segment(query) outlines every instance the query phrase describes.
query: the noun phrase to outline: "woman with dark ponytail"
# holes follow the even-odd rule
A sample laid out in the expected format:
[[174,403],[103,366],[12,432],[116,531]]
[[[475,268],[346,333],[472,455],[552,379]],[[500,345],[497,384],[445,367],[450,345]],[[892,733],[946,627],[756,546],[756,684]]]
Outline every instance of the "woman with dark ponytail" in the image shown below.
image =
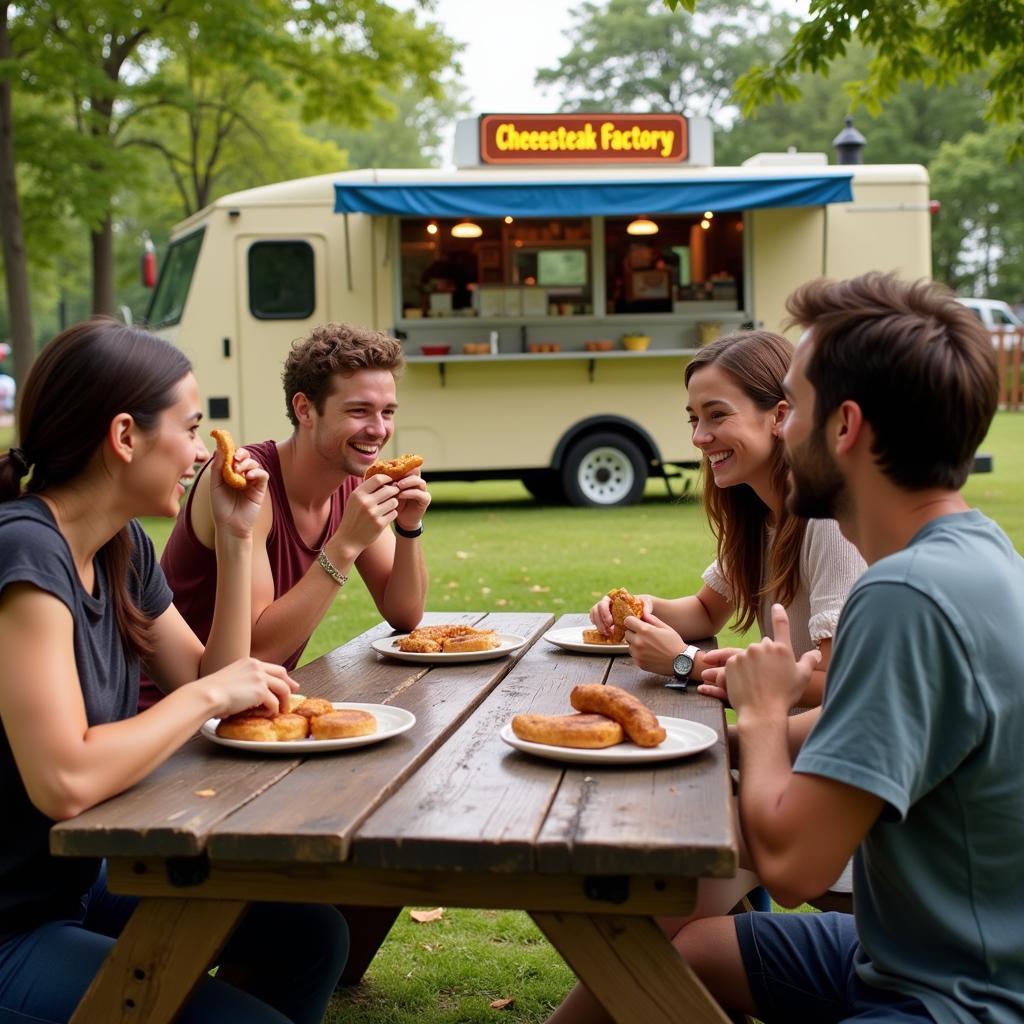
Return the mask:
[[[216,528],[217,607],[205,649],[178,614],[148,538],[135,520],[142,516],[174,516],[196,465],[210,458],[198,432],[201,416],[197,383],[182,352],[152,335],[108,319],[96,319],[65,330],[42,350],[23,387],[18,418],[19,445],[0,455],[0,782],[5,826],[0,845],[0,1018],[67,1021],[136,903],[107,893],[101,863],[49,856],[49,827],[133,786],[193,735],[204,720],[260,705],[277,712],[296,686],[282,668],[249,658],[252,528],[266,491],[267,475],[242,449],[234,466],[249,482],[243,491],[222,486],[217,471],[211,497]],[[249,968],[238,975],[254,978],[251,992],[206,977],[179,1019],[313,1024],[321,1019],[347,954],[347,926],[333,907],[254,905],[224,951],[223,962]],[[137,715],[139,675],[142,667],[169,695],[158,706]]]

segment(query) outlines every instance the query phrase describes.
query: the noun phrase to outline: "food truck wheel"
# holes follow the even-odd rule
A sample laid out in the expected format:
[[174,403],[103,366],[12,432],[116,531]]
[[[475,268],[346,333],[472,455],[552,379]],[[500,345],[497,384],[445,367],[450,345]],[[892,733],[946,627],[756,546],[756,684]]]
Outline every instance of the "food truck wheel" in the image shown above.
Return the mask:
[[533,497],[542,503],[557,504],[565,503],[565,493],[561,478],[555,470],[545,469],[547,470],[533,470],[524,472],[521,480],[524,486]]
[[596,433],[585,436],[570,448],[563,463],[562,480],[569,503],[578,506],[609,506],[635,503],[642,496],[647,476],[647,460],[638,446],[626,437],[615,433]]

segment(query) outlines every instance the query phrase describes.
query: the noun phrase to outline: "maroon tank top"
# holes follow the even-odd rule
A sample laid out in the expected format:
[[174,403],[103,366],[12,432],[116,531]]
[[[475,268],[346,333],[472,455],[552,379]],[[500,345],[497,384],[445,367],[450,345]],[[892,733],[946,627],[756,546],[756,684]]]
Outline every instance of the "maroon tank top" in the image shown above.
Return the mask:
[[[243,447],[269,473],[268,496],[273,510],[273,523],[265,544],[274,584],[274,600],[289,591],[303,576],[340,523],[348,496],[362,482],[358,477],[349,476],[331,498],[329,514],[323,530],[312,547],[304,543],[295,525],[284,486],[276,441],[271,440],[256,444],[247,444]],[[160,562],[174,595],[174,604],[199,639],[206,644],[212,623],[216,588],[217,569],[215,552],[202,544],[195,534],[191,520],[191,506],[195,492],[194,484],[166,544]],[[151,681],[143,679],[140,689],[140,710],[150,706],[163,696]],[[290,671],[295,668],[308,641],[308,636],[282,664]]]

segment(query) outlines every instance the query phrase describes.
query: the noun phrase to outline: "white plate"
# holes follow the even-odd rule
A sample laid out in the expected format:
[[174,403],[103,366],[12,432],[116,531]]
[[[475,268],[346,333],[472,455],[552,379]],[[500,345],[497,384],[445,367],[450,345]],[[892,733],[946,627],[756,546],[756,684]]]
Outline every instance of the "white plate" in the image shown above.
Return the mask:
[[371,647],[379,654],[406,662],[418,662],[434,664],[485,661],[504,657],[524,646],[527,641],[524,637],[513,634],[498,633],[499,646],[485,651],[437,653],[402,652],[394,644],[409,634],[403,634],[381,638],[371,642]]
[[620,654],[629,652],[629,645],[625,643],[611,644],[601,644],[585,643],[582,638],[583,629],[591,627],[569,627],[550,631],[542,636],[547,641],[565,650],[576,652],[598,654]]
[[232,739],[218,736],[215,731],[220,720],[216,718],[208,719],[199,731],[214,743],[225,746],[253,752],[292,754],[318,753],[360,747],[385,740],[409,730],[416,722],[415,716],[407,710],[389,705],[349,702],[331,702],[334,709],[352,709],[370,711],[377,719],[377,732],[367,735],[334,739],[308,739],[284,741],[252,741]]
[[509,722],[498,733],[503,741],[518,750],[552,760],[577,763],[618,765],[668,760],[696,754],[712,746],[718,738],[716,731],[701,723],[665,716],[657,716],[668,735],[658,747],[642,748],[628,741],[611,747],[596,749],[561,747],[522,740],[515,735]]

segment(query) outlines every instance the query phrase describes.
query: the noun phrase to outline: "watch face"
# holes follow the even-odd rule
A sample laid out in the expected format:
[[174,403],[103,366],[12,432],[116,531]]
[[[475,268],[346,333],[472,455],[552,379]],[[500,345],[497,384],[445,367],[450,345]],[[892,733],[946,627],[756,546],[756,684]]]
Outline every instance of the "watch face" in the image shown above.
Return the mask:
[[687,678],[693,667],[693,658],[684,653],[676,656],[673,661],[673,670],[676,675],[682,678]]

